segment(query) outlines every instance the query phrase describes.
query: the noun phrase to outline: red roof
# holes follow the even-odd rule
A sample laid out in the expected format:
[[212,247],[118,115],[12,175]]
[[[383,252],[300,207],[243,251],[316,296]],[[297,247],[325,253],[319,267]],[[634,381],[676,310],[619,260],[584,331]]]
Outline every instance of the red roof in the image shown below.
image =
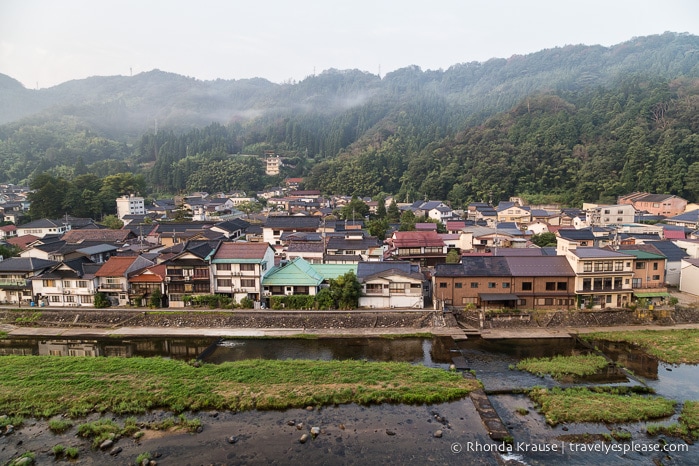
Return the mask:
[[395,248],[422,247],[444,247],[445,244],[438,234],[434,231],[405,231],[403,232],[399,231],[394,233],[394,239],[393,243]]
[[664,229],[664,238],[667,239],[682,239],[682,240],[686,239],[686,237],[684,231],[680,230],[672,229]]
[[144,270],[137,275],[135,275],[129,278],[129,282],[140,283],[159,283],[164,281],[166,274],[166,266],[162,264],[150,267]]
[[96,277],[109,277],[124,276],[127,270],[139,256],[111,256],[107,262],[106,261],[95,274]]
[[5,240],[8,243],[18,247],[22,250],[27,249],[28,245],[40,239],[39,237],[33,235],[27,234],[29,235],[24,235],[16,237],[9,238]]

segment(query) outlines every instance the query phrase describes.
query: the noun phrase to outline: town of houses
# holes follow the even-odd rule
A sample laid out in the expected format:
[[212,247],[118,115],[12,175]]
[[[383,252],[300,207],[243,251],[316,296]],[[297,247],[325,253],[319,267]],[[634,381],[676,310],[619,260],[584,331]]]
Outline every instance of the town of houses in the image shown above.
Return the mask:
[[[125,224],[120,230],[107,229],[91,219],[66,217],[18,223],[29,207],[26,188],[0,185],[0,220],[16,223],[0,226],[0,242],[20,249],[19,256],[0,260],[0,303],[44,307],[94,307],[96,294],[102,294],[114,306],[147,306],[154,293],[161,296],[161,307],[182,308],[196,295],[225,295],[239,303],[245,299],[257,308],[267,308],[271,296],[315,295],[335,278],[353,271],[362,287],[359,307],[370,309],[412,308],[545,309],[591,309],[627,307],[641,300],[649,304],[666,302],[672,289],[699,296],[699,206],[673,195],[635,193],[621,197],[615,205],[584,204],[581,209],[527,205],[524,199],[516,198],[494,205],[473,202],[463,211],[453,211],[445,202],[429,200],[396,204],[401,209],[443,224],[447,233],[439,233],[435,222],[416,223],[414,231],[402,231],[394,224],[383,241],[368,234],[364,219],[338,220],[331,214],[352,200],[346,196],[324,197],[318,191],[298,190],[299,179],[289,179],[287,185],[248,197],[243,193],[218,194],[196,193],[179,199],[157,200],[150,205],[134,194],[116,199],[118,216]],[[263,197],[266,201],[265,213],[243,213],[236,208]],[[555,234],[555,246],[536,247],[530,238],[543,233]],[[178,208],[190,213],[187,221],[174,220]],[[377,202],[366,199],[370,212],[376,212]],[[457,260],[446,260],[451,251],[457,251]]]

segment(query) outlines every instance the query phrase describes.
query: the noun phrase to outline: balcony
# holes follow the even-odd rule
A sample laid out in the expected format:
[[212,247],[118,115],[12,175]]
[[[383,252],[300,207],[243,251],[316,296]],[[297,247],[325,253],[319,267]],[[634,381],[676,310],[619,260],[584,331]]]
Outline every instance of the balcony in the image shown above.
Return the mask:
[[125,285],[124,285],[120,283],[102,283],[104,284],[99,284],[98,288],[101,289],[112,291],[125,291]]
[[10,288],[14,289],[21,288],[31,288],[31,284],[29,280],[21,279],[0,279],[0,288],[4,288],[6,289]]

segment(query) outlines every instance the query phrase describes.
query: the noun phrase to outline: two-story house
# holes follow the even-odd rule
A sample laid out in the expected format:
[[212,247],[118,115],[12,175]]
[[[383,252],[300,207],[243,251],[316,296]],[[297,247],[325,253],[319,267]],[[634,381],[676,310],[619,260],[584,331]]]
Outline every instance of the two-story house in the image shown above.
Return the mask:
[[469,256],[463,258],[460,264],[438,264],[433,275],[433,297],[436,309],[445,306],[455,306],[459,307],[471,305],[485,309],[501,308],[508,309],[566,309],[575,306],[575,274],[565,258],[557,256]]
[[112,256],[104,263],[95,274],[97,281],[97,288],[98,292],[104,293],[113,304],[121,306],[130,303],[129,292],[129,274],[130,274],[154,265],[154,262],[140,256]]
[[41,273],[31,278],[34,301],[40,305],[61,307],[94,306],[94,295],[96,291],[96,280],[94,275],[101,264],[95,264],[84,257],[60,263]]
[[274,266],[274,249],[267,243],[221,242],[209,255],[207,259],[211,265],[212,289],[215,294],[225,294],[238,302],[245,297],[254,301],[261,301],[262,293],[262,279]]
[[357,278],[362,287],[362,295],[359,299],[359,306],[365,308],[378,308],[382,309],[399,308],[424,308],[425,278],[421,272],[419,266],[409,262],[397,261],[389,261],[385,262],[361,262],[357,264]]
[[270,244],[274,247],[283,245],[281,238],[284,233],[303,232],[317,232],[321,224],[321,219],[317,217],[305,216],[269,216],[263,226],[263,241]]
[[433,231],[395,231],[390,241],[391,246],[389,253],[394,260],[406,260],[420,265],[423,267],[436,265],[445,261],[447,253],[447,246],[439,234]]
[[13,257],[0,261],[0,303],[18,304],[29,304],[33,296],[30,278],[40,274],[57,264],[58,262],[35,258],[29,258]]

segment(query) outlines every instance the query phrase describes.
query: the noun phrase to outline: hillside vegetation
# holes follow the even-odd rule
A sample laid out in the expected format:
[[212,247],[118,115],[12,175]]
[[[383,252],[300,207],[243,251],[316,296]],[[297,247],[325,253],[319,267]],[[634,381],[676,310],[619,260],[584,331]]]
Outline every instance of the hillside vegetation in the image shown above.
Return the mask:
[[[306,176],[306,186],[327,192],[376,197],[381,192],[397,194],[402,201],[428,198],[448,200],[456,208],[472,200],[500,200],[517,193],[573,205],[582,201],[610,200],[619,194],[637,190],[677,194],[696,201],[699,191],[699,37],[683,34],[666,33],[632,40],[612,47],[570,46],[480,63],[465,63],[434,72],[410,66],[381,77],[357,70],[329,70],[296,83],[274,84],[262,79],[201,81],[155,70],[132,77],[95,77],[37,91],[26,89],[9,77],[0,77],[0,110],[6,124],[0,128],[0,182],[28,183],[45,173],[67,184],[88,173],[99,178],[126,172],[143,177],[149,193],[173,193],[187,190],[228,191],[235,189],[253,191],[280,183],[284,176]],[[262,155],[268,149],[284,156],[286,165],[280,177],[265,177],[262,159],[236,154]]]

